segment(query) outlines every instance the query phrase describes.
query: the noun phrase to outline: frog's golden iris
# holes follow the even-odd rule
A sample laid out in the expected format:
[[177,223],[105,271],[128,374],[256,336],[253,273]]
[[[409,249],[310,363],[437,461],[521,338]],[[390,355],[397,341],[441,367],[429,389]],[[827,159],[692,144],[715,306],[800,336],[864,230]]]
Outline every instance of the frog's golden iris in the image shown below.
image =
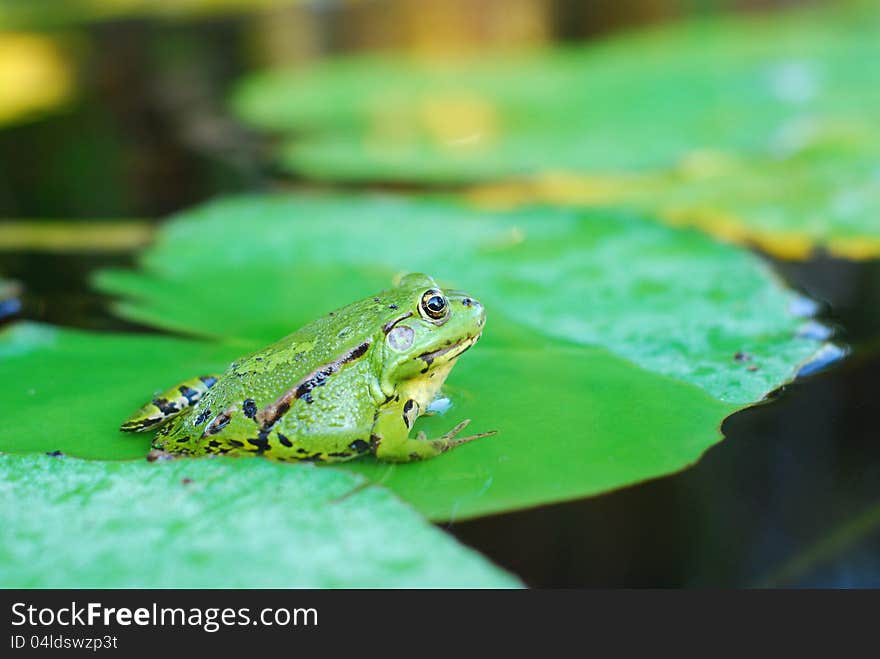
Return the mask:
[[485,310],[476,299],[458,291],[444,291],[425,274],[410,274],[396,287],[356,302],[316,320],[265,349],[235,361],[223,374],[197,377],[173,387],[138,410],[120,427],[128,432],[158,429],[152,456],[224,454],[233,455],[260,455],[281,461],[345,461],[370,452],[383,461],[404,462],[432,458],[460,444],[493,434],[486,432],[466,437],[457,437],[470,420],[464,420],[440,438],[430,439],[421,432],[409,438],[414,420],[429,408],[458,357],[478,341],[485,323]]

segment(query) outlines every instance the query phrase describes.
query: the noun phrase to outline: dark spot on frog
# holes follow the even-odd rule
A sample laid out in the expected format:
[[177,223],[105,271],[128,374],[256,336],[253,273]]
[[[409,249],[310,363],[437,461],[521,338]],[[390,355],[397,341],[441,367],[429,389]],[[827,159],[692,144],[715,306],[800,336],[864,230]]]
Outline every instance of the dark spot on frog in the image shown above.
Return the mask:
[[416,453],[412,453],[409,455],[410,461],[418,461],[422,459],[420,455]]
[[741,351],[737,351],[734,356],[734,359],[739,362],[750,361],[753,357],[749,354]]
[[324,457],[322,453],[317,453],[300,458],[301,461],[306,462],[319,462],[323,461]]
[[758,371],[760,367],[757,365],[751,365],[747,367],[747,369],[748,371],[753,372]]
[[402,413],[403,420],[407,428],[411,428],[412,422],[409,415],[415,405],[415,401],[411,399],[406,401],[403,407],[403,415]]
[[263,453],[268,450],[270,447],[267,435],[269,431],[261,431],[256,439],[248,439],[247,442],[253,446],[256,447],[258,455]]
[[217,440],[211,440],[208,445],[212,448],[218,448],[223,444]]
[[257,407],[255,402],[253,398],[249,398],[244,401],[242,405],[243,411],[246,417],[253,419],[256,415],[257,411]]
[[190,436],[186,435],[186,436],[180,437],[175,441],[180,444],[185,443],[190,441]]
[[334,316],[335,314],[336,313],[331,311],[328,315],[330,316]]
[[193,483],[194,482],[191,478],[185,477],[181,480],[181,485],[189,485]]
[[279,441],[283,446],[288,447],[292,447],[292,443],[286,436],[279,432],[280,433],[277,433]]
[[202,437],[213,435],[218,433],[227,426],[231,418],[234,408],[229,408],[215,417],[207,427],[203,433]]
[[263,357],[256,357],[255,360],[256,361],[260,362],[263,361]]
[[373,452],[376,452],[380,445],[382,441],[383,437],[375,434],[371,434],[370,439],[370,447]]
[[377,297],[374,297],[373,300],[374,302],[379,303],[380,301],[381,300]]
[[201,398],[202,392],[196,390],[189,387],[185,385],[181,385],[178,389],[181,394],[186,398],[187,402],[191,405],[195,403]]
[[47,456],[54,457],[64,457],[64,453],[62,451],[58,450],[54,450],[46,453]]
[[364,453],[370,450],[370,446],[369,443],[361,439],[357,439],[350,444],[349,447],[350,448],[357,453]]
[[170,402],[164,398],[157,398],[152,401],[152,404],[156,406],[164,415],[170,415],[175,414],[180,411],[175,402]]
[[388,307],[390,309],[395,310],[399,308],[398,305],[394,304],[389,304]]
[[337,457],[342,458],[351,457],[352,454],[347,452],[332,452],[327,454],[328,457]]
[[297,449],[297,453],[304,454],[308,452],[306,448],[301,447]]
[[240,441],[232,439],[228,440],[229,445],[235,448],[239,448],[244,447],[244,443]]
[[197,426],[203,424],[211,414],[211,409],[207,408],[198,415],[195,420],[193,424]]
[[217,378],[212,376],[200,376],[199,379],[204,383],[206,387],[210,388],[217,382]]

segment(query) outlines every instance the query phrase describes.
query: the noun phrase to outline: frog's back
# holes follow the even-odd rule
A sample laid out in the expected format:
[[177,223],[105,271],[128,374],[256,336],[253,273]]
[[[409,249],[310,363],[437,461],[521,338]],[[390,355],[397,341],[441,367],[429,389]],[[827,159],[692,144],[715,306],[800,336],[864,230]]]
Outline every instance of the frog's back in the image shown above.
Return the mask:
[[255,453],[282,460],[345,460],[368,451],[375,401],[374,384],[376,380],[369,357],[374,328],[362,320],[377,303],[374,298],[355,303],[318,319],[264,349],[233,362],[212,387],[191,409],[159,430],[153,446],[169,452],[198,455],[215,453],[234,454]]

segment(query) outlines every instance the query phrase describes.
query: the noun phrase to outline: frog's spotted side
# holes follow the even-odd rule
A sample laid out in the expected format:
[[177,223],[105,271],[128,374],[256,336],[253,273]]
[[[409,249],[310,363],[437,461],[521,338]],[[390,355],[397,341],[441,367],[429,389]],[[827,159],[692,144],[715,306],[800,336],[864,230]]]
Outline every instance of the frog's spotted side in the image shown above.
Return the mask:
[[160,428],[152,446],[170,454],[195,455],[215,454],[260,455],[283,461],[345,461],[369,452],[386,461],[403,462],[431,458],[458,445],[495,433],[491,432],[460,438],[456,436],[468,423],[467,419],[438,439],[428,439],[421,431],[414,439],[408,436],[415,419],[426,412],[458,357],[479,340],[485,321],[484,307],[473,298],[456,291],[443,292],[431,278],[421,273],[405,276],[398,287],[332,312],[259,352],[235,361],[222,375],[193,378],[168,390],[143,407],[123,424],[121,430],[138,431]]

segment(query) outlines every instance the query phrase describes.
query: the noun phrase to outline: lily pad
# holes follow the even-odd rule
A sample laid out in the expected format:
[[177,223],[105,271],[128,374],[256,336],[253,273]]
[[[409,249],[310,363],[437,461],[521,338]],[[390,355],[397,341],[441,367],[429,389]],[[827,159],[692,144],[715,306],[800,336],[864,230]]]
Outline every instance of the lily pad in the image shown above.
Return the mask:
[[[462,418],[472,418],[476,427],[497,429],[499,434],[424,463],[390,466],[367,458],[337,469],[355,471],[390,488],[433,519],[458,519],[594,494],[680,468],[695,460],[703,450],[720,439],[718,423],[737,406],[717,401],[695,387],[638,369],[598,348],[548,345],[543,337],[526,333],[519,336],[516,349],[511,337],[497,337],[470,351],[456,368],[446,392],[453,404],[447,413],[419,420],[417,427],[436,437]],[[18,453],[60,452],[73,457],[144,460],[151,437],[118,432],[119,422],[155,390],[195,373],[212,372],[238,354],[244,346],[158,337],[99,334],[20,323],[0,334],[0,363],[7,422],[0,439],[0,450]],[[239,459],[226,465],[231,472],[242,464],[261,460]],[[302,471],[291,471],[290,479],[301,478]],[[638,414],[633,412],[633,400],[638,400]]]
[[724,417],[787,381],[819,345],[797,335],[801,321],[787,312],[793,298],[753,255],[719,244],[692,230],[676,230],[632,214],[535,208],[500,214],[478,211],[453,203],[380,196],[297,196],[235,198],[202,206],[165,224],[136,271],[110,271],[98,277],[99,287],[120,297],[120,312],[130,318],[203,337],[187,340],[158,336],[113,336],[20,325],[1,337],[3,397],[10,405],[0,451],[61,451],[76,456],[115,459],[144,454],[149,438],[119,434],[117,424],[154,392],[190,376],[221,370],[233,357],[259,348],[323,313],[387,286],[395,273],[422,269],[479,297],[488,308],[488,324],[482,342],[459,361],[448,382],[449,410],[418,422],[419,428],[436,437],[463,418],[472,418],[474,430],[497,429],[499,433],[424,463],[392,466],[367,459],[328,469],[355,471],[385,485],[433,519],[459,519],[590,495],[681,469],[721,438],[718,428]]
[[0,584],[4,587],[449,587],[514,587],[519,582],[426,521],[382,487],[365,487],[366,479],[343,471],[298,464],[292,469],[262,460],[183,460],[165,464],[138,462],[91,462],[65,457],[0,455]]
[[162,336],[94,333],[29,323],[18,323],[0,332],[0,380],[2,389],[3,415],[7,420],[0,435],[0,452],[60,452],[82,458],[105,459],[142,459],[149,449],[150,437],[119,432],[120,410],[133,409],[163,388],[161,384],[179,382],[194,374],[221,370],[239,353],[235,346],[213,342],[190,341]]
[[818,246],[838,256],[853,259],[872,258],[880,254],[880,223],[870,220],[880,214],[880,155],[870,155],[860,148],[816,148],[790,157],[754,159],[735,158],[718,154],[696,154],[687,165],[671,172],[622,176],[598,176],[558,173],[475,187],[467,194],[474,203],[496,209],[512,208],[524,204],[547,203],[564,206],[585,207],[607,204],[655,213],[669,225],[694,227],[726,242],[753,245],[779,258],[796,260],[808,258]]
[[[239,115],[251,124],[286,136],[279,159],[294,173],[330,179],[476,183],[502,180],[525,181],[561,174],[582,179],[577,187],[542,199],[595,205],[645,197],[642,176],[661,187],[660,194],[646,199],[649,213],[659,219],[674,217],[728,239],[756,243],[783,256],[803,256],[815,244],[846,256],[880,255],[880,230],[875,219],[880,203],[877,162],[880,151],[880,68],[864,64],[880,60],[880,12],[865,2],[860,6],[685,22],[620,37],[596,45],[433,61],[398,55],[343,58],[292,71],[258,73],[244,80],[233,101]],[[708,162],[737,160],[743,164],[702,180]],[[785,193],[773,195],[777,184]]]

